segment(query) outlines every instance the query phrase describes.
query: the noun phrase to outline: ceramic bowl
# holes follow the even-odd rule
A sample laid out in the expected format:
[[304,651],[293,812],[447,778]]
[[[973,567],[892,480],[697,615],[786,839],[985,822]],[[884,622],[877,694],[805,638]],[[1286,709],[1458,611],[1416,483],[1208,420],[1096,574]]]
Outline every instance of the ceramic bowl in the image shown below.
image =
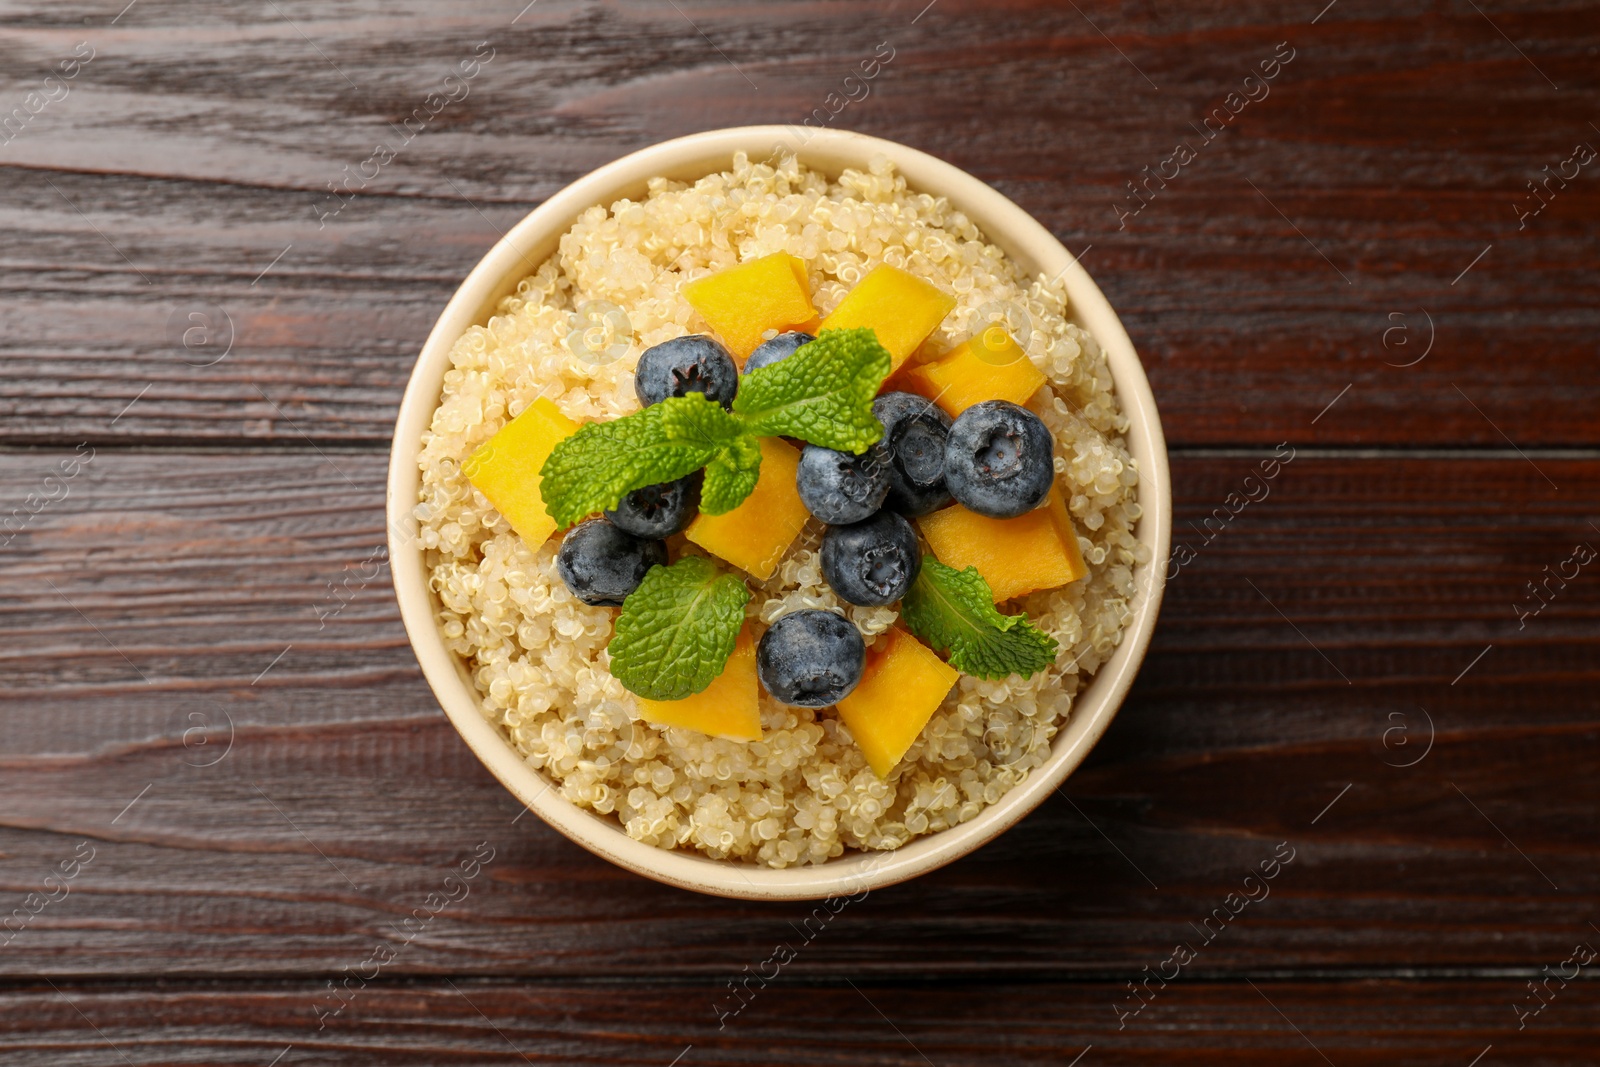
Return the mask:
[[[473,269],[446,306],[421,351],[400,407],[386,488],[391,571],[404,624],[422,669],[447,716],[479,759],[522,803],[569,839],[618,865],[661,882],[704,893],[749,899],[794,900],[854,895],[911,878],[964,856],[1002,833],[1040,803],[1078,766],[1108,726],[1132,684],[1156,623],[1168,555],[1171,514],[1168,461],[1158,415],[1144,371],[1119,319],[1089,275],[1047,229],[994,189],[946,162],[898,143],[845,131],[761,126],[716,130],[663,142],[603,166],[566,187],[520,221]],[[429,589],[412,509],[418,498],[420,441],[438,403],[453,344],[472,324],[484,324],[515,284],[556,251],[559,238],[585,209],[626,197],[641,199],[652,176],[690,181],[727,166],[740,149],[756,160],[794,151],[805,165],[835,177],[846,167],[865,169],[876,154],[890,158],[914,190],[947,198],[1027,272],[1063,278],[1074,320],[1096,338],[1107,355],[1117,397],[1130,423],[1125,442],[1140,466],[1138,537],[1153,556],[1137,575],[1138,594],[1119,647],[1079,694],[1067,725],[1054,739],[1049,761],[995,803],[962,825],[917,838],[893,852],[848,853],[823,864],[778,870],[660,848],[633,840],[613,820],[574,806],[517,755],[496,725],[485,718],[464,664],[447,649],[436,623],[437,599]]]

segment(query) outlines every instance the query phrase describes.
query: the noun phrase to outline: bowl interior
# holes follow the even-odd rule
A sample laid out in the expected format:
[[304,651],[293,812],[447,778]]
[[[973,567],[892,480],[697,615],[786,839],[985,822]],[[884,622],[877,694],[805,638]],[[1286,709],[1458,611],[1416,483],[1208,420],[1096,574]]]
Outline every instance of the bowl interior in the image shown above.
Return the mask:
[[[557,194],[521,221],[475,267],[447,306],[424,345],[402,402],[392,450],[387,492],[391,571],[405,625],[422,669],[447,715],[479,758],[520,801],[560,832],[599,855],[651,878],[697,891],[751,899],[808,899],[855,894],[913,877],[964,855],[1012,825],[1061,783],[1103,733],[1128,690],[1149,642],[1158,612],[1170,538],[1170,493],[1166,451],[1154,400],[1130,339],[1096,285],[1056,239],[1021,209],[986,185],[947,163],[896,143],[845,131],[768,126],[712,131],[658,144],[598,169]],[[519,280],[556,252],[560,237],[589,206],[642,197],[652,176],[690,181],[726,167],[739,149],[757,160],[792,151],[806,165],[835,178],[846,168],[864,168],[875,154],[889,157],[914,190],[947,197],[1027,273],[1062,279],[1071,301],[1071,318],[1096,338],[1107,356],[1119,403],[1131,423],[1125,441],[1141,472],[1138,499],[1142,512],[1134,535],[1152,551],[1152,561],[1136,572],[1137,595],[1119,647],[1078,695],[1068,722],[1054,740],[1048,762],[973,819],[882,853],[848,854],[820,865],[777,870],[662,849],[633,840],[614,822],[567,802],[544,775],[526,764],[483,713],[465,665],[448,650],[436,624],[437,598],[429,589],[412,511],[420,485],[418,447],[438,402],[453,343],[472,325],[485,323]]]

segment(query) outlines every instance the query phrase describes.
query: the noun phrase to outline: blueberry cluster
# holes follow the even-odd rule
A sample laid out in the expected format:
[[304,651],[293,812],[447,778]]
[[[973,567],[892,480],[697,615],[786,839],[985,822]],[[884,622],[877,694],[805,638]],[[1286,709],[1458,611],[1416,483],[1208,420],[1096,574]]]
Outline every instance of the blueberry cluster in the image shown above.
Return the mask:
[[917,577],[922,552],[909,518],[927,514],[955,501],[978,513],[1003,519],[1020,515],[1042,503],[1054,481],[1052,437],[1041,420],[1023,407],[1001,400],[975,404],[953,422],[926,398],[892,391],[877,398],[872,409],[885,428],[880,443],[858,455],[807,445],[796,474],[798,495],[814,516],[830,525],[822,540],[821,561],[824,576],[841,599],[862,606],[884,606],[899,600]]
[[[807,445],[796,476],[800,499],[815,517],[829,524],[821,544],[821,570],[839,598],[860,606],[886,606],[903,598],[921,570],[922,549],[910,518],[932,513],[954,500],[971,510],[998,519],[1018,516],[1042,504],[1054,480],[1053,440],[1045,424],[1029,410],[1005,401],[988,401],[969,408],[953,421],[928,399],[899,391],[878,396],[872,408],[885,430],[880,443],[858,455]],[[844,619],[825,611],[807,610],[784,616],[762,638],[757,664],[764,685],[778,699],[807,706],[826,706],[847,694],[859,680],[862,662],[860,633]]]
[[[557,556],[558,571],[570,592],[585,604],[617,607],[639,584],[653,564],[667,564],[666,538],[683,531],[697,515],[703,472],[697,472],[676,481],[649,486],[631,492],[601,518],[587,520],[574,527],[563,540]],[[739,371],[732,357],[720,343],[706,335],[688,335],[655,345],[641,354],[635,373],[635,390],[641,405],[647,407],[666,399],[697,391],[729,408],[737,392]]]
[[669,562],[665,539],[685,529],[697,514],[702,472],[696,472],[684,478],[634,490],[600,518],[589,519],[572,528],[563,539],[557,555],[558,572],[572,595],[592,606],[618,606],[643,580],[651,566]]

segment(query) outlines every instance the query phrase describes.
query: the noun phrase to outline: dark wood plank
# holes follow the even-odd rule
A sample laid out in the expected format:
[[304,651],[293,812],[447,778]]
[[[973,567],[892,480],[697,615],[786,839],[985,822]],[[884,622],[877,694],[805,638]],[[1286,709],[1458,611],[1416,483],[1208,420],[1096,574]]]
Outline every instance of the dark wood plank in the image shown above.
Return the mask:
[[[63,100],[48,105],[0,151],[0,359],[0,438],[15,443],[88,440],[384,442],[415,351],[456,283],[505,226],[580,173],[639,146],[698,129],[765,121],[800,122],[882,41],[896,52],[864,98],[832,123],[894,138],[947,158],[995,184],[1050,226],[1084,261],[1121,312],[1149,368],[1174,443],[1272,443],[1286,438],[1348,443],[1595,444],[1600,385],[1591,368],[1600,313],[1592,244],[1600,197],[1590,166],[1519,230],[1526,185],[1595,132],[1600,9],[1582,4],[1495,3],[1493,12],[1416,4],[1287,12],[1281,4],[1086,5],[945,0],[915,19],[922,4],[786,3],[780,13],[751,4],[611,5],[549,0],[523,12],[519,0],[446,14],[420,0],[380,5],[213,4],[203,16],[172,0],[144,0],[111,25],[120,3],[8,13],[3,99],[20,102],[80,40],[96,49]],[[446,110],[322,229],[317,204],[453,67],[486,40],[495,51],[465,99]],[[1144,167],[1155,167],[1286,38],[1296,52],[1265,98],[1246,108],[1122,229],[1116,206]],[[180,342],[193,314],[211,317],[216,339],[192,351]]]
[[[1296,854],[1260,901],[1204,948],[1207,973],[1288,968],[1540,967],[1586,934],[1587,903],[1599,889],[1594,834],[1600,582],[1592,563],[1521,630],[1513,608],[1520,589],[1584,540],[1600,546],[1590,507],[1600,492],[1600,460],[1538,457],[1557,492],[1523,458],[1295,456],[1208,545],[1187,534],[1197,556],[1170,581],[1161,629],[1134,694],[1098,750],[1065,791],[975,858],[851,905],[805,953],[813,974],[1130,976],[1159,963],[1286,841]],[[322,975],[362,961],[482,842],[496,853],[463,902],[434,917],[387,974],[722,975],[762,961],[811,909],[727,902],[667,889],[608,866],[520,813],[449,728],[416,671],[383,575],[363,583],[362,564],[381,542],[382,456],[293,451],[252,455],[99,452],[0,553],[0,854],[0,916],[47,890],[44,878],[86,848],[94,857],[5,947],[0,975]],[[1272,453],[1177,457],[1179,525],[1204,522]],[[70,452],[0,456],[0,500],[22,502]]]
[[1600,1007],[1591,983],[1550,983],[1547,1005],[1519,1031],[1514,1006],[1531,996],[1521,978],[1471,982],[1413,981],[1218,983],[1185,977],[1153,993],[1151,1002],[1119,1030],[1117,1008],[1129,995],[1120,983],[928,985],[807,986],[803,956],[762,990],[754,986],[741,1013],[718,1012],[719,996],[733,1002],[726,990],[712,984],[634,985],[468,981],[360,987],[337,1017],[316,1014],[334,999],[317,983],[287,983],[263,989],[220,986],[136,991],[36,987],[0,993],[8,1025],[0,1035],[0,1054],[16,1065],[165,1064],[265,1065],[596,1063],[664,1067],[676,1064],[937,1065],[1083,1064],[1374,1065],[1401,1062],[1418,1067],[1463,1067],[1484,1052],[1483,1064],[1589,1063]]

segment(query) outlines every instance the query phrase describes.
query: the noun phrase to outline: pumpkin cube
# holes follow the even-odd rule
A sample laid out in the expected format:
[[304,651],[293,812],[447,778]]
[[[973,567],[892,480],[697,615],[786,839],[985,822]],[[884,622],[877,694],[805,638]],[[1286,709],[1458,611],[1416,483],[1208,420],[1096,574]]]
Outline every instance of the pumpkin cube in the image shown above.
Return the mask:
[[877,775],[884,779],[916,740],[961,674],[944,662],[933,651],[898,626],[887,631],[869,652],[861,681],[851,693],[837,703],[836,710]]
[[927,281],[889,264],[880,264],[863,277],[834,310],[819,324],[819,330],[870,327],[875,331],[878,340],[892,356],[892,370],[897,370],[955,307],[956,299]]
[[715,737],[741,741],[759,741],[762,735],[758,699],[756,648],[747,624],[739,633],[735,647],[723,670],[705,690],[678,700],[660,701],[637,697],[643,719],[656,725],[685,728]]
[[1022,405],[1046,382],[1046,377],[1003,328],[992,326],[945,354],[929,361],[911,363],[902,370],[898,380],[910,390],[935,402],[953,418],[978,402],[999,399]]
[[545,508],[540,489],[540,470],[558,443],[578,430],[579,424],[564,415],[549,398],[541,396],[476,450],[463,465],[463,473],[532,549],[538,549],[558,527]]
[[784,253],[775,253],[688,283],[683,289],[686,300],[697,310],[727,346],[740,365],[760,343],[766,330],[783,331],[815,324],[816,317],[804,262]]
[[1020,516],[1008,519],[989,518],[955,505],[916,520],[925,538],[939,561],[959,570],[974,566],[990,586],[997,603],[1030,592],[1064,586],[1088,574],[1066,505],[1058,489],[1053,488],[1043,505]]
[[804,527],[810,514],[795,488],[800,452],[779,438],[759,438],[763,458],[756,487],[740,505],[721,515],[698,514],[685,531],[686,538],[712,554],[740,568],[759,581],[770,579],[787,550]]

